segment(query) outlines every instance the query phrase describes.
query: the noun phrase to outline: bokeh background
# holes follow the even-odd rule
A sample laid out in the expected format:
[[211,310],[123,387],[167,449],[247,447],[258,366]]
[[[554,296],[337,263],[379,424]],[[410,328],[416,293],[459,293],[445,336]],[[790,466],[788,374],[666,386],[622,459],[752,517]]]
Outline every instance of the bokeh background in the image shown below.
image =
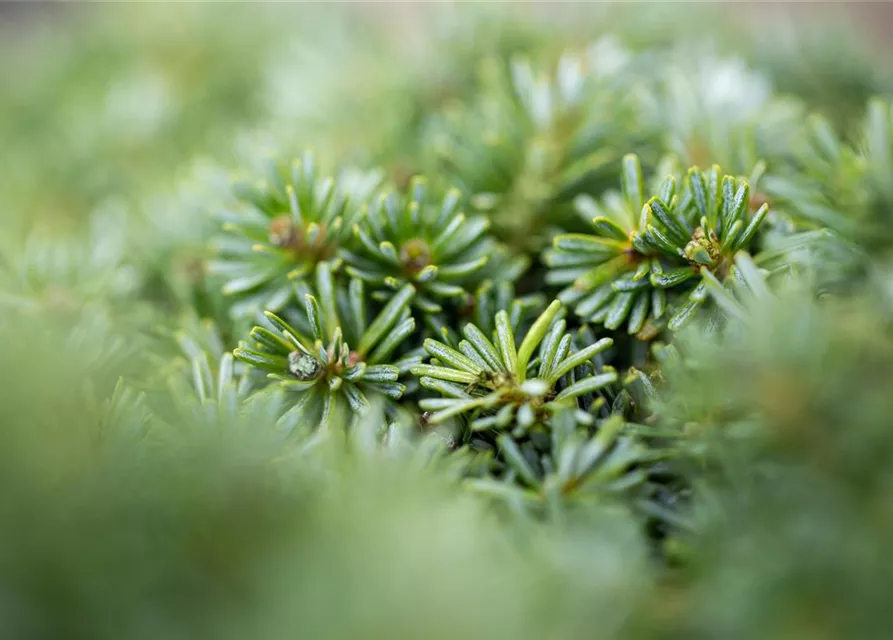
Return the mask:
[[[462,93],[461,63],[446,64],[455,52],[465,53],[464,63],[500,49],[532,50],[561,43],[571,45],[610,32],[629,42],[651,38],[710,41],[722,52],[739,55],[770,74],[778,89],[805,96],[840,116],[888,80],[893,8],[889,3],[720,2],[716,3],[484,3],[468,6],[419,2],[297,3],[177,3],[91,4],[27,2],[0,4],[0,64],[4,186],[2,197],[5,237],[42,223],[56,229],[79,220],[105,203],[120,199],[134,207],[183,177],[200,157],[209,157],[222,164],[238,153],[238,141],[249,134],[261,134],[277,145],[310,145],[334,137],[352,152],[370,148],[382,154],[389,134],[414,113],[386,114],[375,111],[390,96],[407,110],[432,107]],[[477,14],[475,33],[465,30],[465,19]],[[373,121],[382,141],[366,140]],[[848,85],[838,84],[849,70]]]

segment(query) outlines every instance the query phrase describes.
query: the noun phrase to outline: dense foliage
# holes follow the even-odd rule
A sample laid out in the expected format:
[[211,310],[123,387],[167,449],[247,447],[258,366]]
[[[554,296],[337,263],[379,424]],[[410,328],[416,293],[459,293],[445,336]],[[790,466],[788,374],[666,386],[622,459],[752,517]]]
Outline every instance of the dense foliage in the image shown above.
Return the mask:
[[728,7],[698,12],[656,3],[645,12],[609,6],[523,7],[444,5],[404,12],[325,6],[122,6],[17,15],[4,31],[0,123],[5,148],[0,253],[0,407],[0,633],[3,637],[174,638],[455,638],[699,638],[884,637],[891,623],[884,591],[892,580],[893,486],[893,78],[847,31],[800,24],[779,41]]

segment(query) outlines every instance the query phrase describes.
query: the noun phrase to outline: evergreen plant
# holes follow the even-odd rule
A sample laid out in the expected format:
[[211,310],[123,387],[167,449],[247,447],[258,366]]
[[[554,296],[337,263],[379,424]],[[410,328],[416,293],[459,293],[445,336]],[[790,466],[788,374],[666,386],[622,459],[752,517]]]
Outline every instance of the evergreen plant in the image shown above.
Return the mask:
[[1,24],[0,124],[9,184],[0,190],[0,547],[0,637],[7,638],[874,638],[889,638],[893,521],[893,76],[887,62],[839,28],[794,27],[780,44],[725,5],[696,13],[678,5],[484,6],[457,4],[392,13],[367,7],[254,6],[229,13],[213,5],[80,8],[35,25],[26,11],[20,18],[33,43]]

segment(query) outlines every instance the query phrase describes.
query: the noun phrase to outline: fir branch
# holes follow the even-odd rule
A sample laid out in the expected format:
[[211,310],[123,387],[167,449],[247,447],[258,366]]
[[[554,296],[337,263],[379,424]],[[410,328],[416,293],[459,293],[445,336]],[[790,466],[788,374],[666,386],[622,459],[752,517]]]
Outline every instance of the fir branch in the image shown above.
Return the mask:
[[[474,324],[465,324],[457,350],[433,339],[425,340],[424,348],[432,358],[431,364],[414,366],[411,370],[424,387],[439,392],[444,398],[421,400],[420,407],[432,412],[427,421],[435,425],[457,416],[468,416],[470,431],[505,430],[519,436],[542,427],[556,410],[563,406],[584,409],[599,405],[598,392],[617,380],[617,373],[608,367],[596,372],[590,360],[613,344],[611,338],[605,338],[577,352],[570,352],[571,338],[567,332],[561,303],[555,300],[536,320],[521,342],[517,343],[506,311],[496,312],[493,333],[488,336]],[[587,417],[581,413],[578,417],[585,422]]]
[[467,288],[482,280],[485,266],[492,260],[498,263],[497,277],[511,281],[527,266],[524,260],[501,260],[506,252],[488,235],[489,221],[481,216],[467,217],[459,211],[462,195],[456,190],[450,190],[439,200],[432,196],[425,178],[416,176],[411,182],[404,196],[393,191],[382,192],[354,226],[355,249],[340,251],[349,274],[370,284],[377,299],[386,299],[395,291],[411,283],[418,292],[412,305],[424,314],[439,313],[446,301],[464,298]]
[[295,326],[270,311],[265,311],[265,322],[251,329],[248,341],[242,343],[234,352],[235,357],[253,367],[264,370],[285,390],[297,394],[297,400],[289,411],[296,421],[311,425],[327,424],[346,412],[361,413],[370,407],[370,396],[382,396],[399,401],[406,387],[398,381],[402,369],[408,368],[414,360],[410,359],[395,365],[394,352],[416,328],[409,307],[416,291],[408,284],[400,289],[373,319],[368,317],[362,280],[353,279],[348,290],[336,293],[334,279],[326,262],[317,267],[315,288],[303,294],[304,312]]
[[581,54],[566,52],[546,74],[528,59],[516,57],[506,66],[490,59],[481,63],[482,91],[476,102],[448,106],[431,127],[432,142],[440,169],[458,181],[469,194],[468,204],[475,210],[487,214],[493,222],[495,235],[515,249],[540,249],[551,228],[558,227],[571,216],[564,202],[609,171],[619,156],[614,149],[630,145],[628,133],[618,128],[618,123],[633,117],[636,103],[625,99],[622,73],[628,55],[612,40],[606,37]]
[[594,433],[579,424],[570,411],[560,411],[551,421],[551,440],[518,442],[507,433],[497,437],[497,449],[501,462],[489,476],[468,478],[466,485],[475,492],[507,502],[523,511],[544,512],[557,519],[570,509],[609,503],[625,503],[634,508],[637,497],[645,495],[647,472],[644,466],[650,461],[650,455],[640,443],[622,433],[624,422],[617,416],[603,422]]
[[[667,320],[667,327],[675,331],[690,321],[706,300],[706,278],[724,280],[735,275],[733,257],[737,251],[754,249],[756,236],[769,211],[765,202],[753,213],[749,184],[743,179],[723,174],[716,165],[706,172],[692,167],[686,174],[679,195],[674,177],[668,177],[659,189],[659,194],[645,201],[643,177],[638,158],[630,154],[624,160],[622,200],[613,199],[611,208],[601,208],[592,199],[581,199],[580,205],[596,215],[593,219],[595,234],[564,234],[554,238],[553,248],[544,254],[544,261],[552,268],[547,277],[551,283],[570,285],[561,292],[560,299],[575,306],[576,313],[586,320],[614,329],[626,321],[628,332],[645,337],[655,333],[651,327],[672,307]],[[810,242],[815,236],[802,235],[757,257],[767,263],[780,260],[783,267],[790,251]]]
[[351,230],[363,202],[379,182],[380,176],[375,173],[359,176],[344,174],[334,177],[319,176],[315,157],[308,152],[285,167],[270,161],[264,179],[256,183],[240,181],[233,186],[234,195],[244,206],[238,211],[221,211],[218,215],[226,234],[214,243],[219,257],[210,263],[210,271],[225,278],[224,293],[238,299],[231,312],[237,317],[254,314],[261,309],[277,311],[286,306],[293,297],[293,281],[312,278],[317,265],[324,262],[336,270],[340,267],[339,249],[352,240]]

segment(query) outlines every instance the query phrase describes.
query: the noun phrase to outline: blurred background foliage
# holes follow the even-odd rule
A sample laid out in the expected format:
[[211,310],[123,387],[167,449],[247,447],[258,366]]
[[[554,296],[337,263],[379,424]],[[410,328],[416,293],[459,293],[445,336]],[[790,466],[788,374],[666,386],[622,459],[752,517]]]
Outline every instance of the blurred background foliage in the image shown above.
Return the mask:
[[[893,480],[893,289],[890,284],[892,78],[886,52],[844,6],[814,13],[720,4],[496,4],[394,5],[148,4],[3,8],[0,18],[0,363],[0,636],[12,638],[280,638],[546,638],[885,638],[893,621],[884,594],[893,577],[891,487]],[[248,412],[231,412],[226,404],[243,371],[227,376],[224,351],[245,328],[230,320],[219,282],[205,271],[214,210],[232,205],[231,174],[254,174],[269,154],[295,154],[310,146],[332,166],[383,167],[386,181],[401,187],[417,172],[443,173],[432,137],[450,110],[482,102],[518,53],[553,68],[565,50],[580,51],[606,35],[618,47],[660,61],[662,92],[641,96],[634,131],[625,132],[641,149],[608,149],[605,173],[587,174],[593,192],[614,184],[617,153],[637,150],[652,170],[662,149],[694,163],[705,153],[742,172],[740,136],[753,133],[762,156],[783,158],[803,171],[769,175],[780,212],[839,214],[822,221],[847,240],[828,255],[832,273],[816,276],[840,295],[815,298],[802,283],[759,292],[741,303],[740,324],[709,338],[695,326],[682,334],[647,382],[655,384],[643,437],[678,455],[672,521],[650,537],[629,509],[610,500],[537,519],[455,488],[455,468],[438,456],[438,433],[417,444],[374,445],[383,417],[374,414],[357,436],[333,430],[295,446],[273,428],[283,403],[274,393],[257,396]],[[814,164],[816,139],[800,133],[806,112],[825,117],[838,149]],[[531,212],[570,210],[498,180],[481,188],[529,203]],[[544,133],[532,126],[513,132],[510,160],[536,147]],[[868,168],[853,161],[846,147],[870,146]],[[865,214],[865,227],[853,232],[854,207]],[[478,143],[473,121],[459,135]],[[478,177],[474,161],[458,173]],[[183,332],[201,337],[183,348]]]

